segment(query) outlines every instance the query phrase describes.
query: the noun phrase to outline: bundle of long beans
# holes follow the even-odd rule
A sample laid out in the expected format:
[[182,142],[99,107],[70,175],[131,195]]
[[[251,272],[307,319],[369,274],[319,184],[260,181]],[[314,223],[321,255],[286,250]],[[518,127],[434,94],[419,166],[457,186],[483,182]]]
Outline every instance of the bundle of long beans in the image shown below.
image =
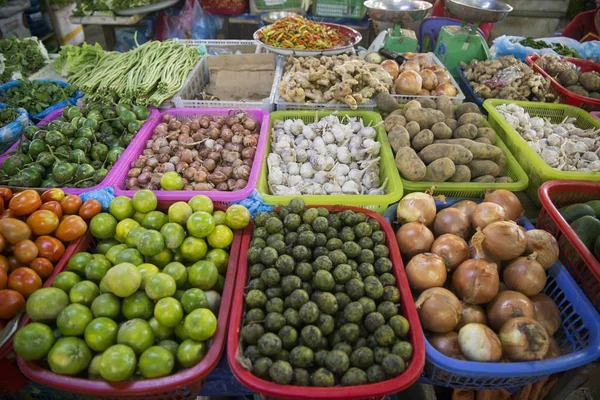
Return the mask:
[[100,61],[83,67],[68,79],[70,83],[77,85],[86,95],[89,101],[98,102],[108,105],[120,103],[157,106],[169,99],[179,91],[186,78],[198,61],[200,56],[195,48],[179,42],[169,41],[162,42],[150,41],[126,53],[112,52],[107,53]]

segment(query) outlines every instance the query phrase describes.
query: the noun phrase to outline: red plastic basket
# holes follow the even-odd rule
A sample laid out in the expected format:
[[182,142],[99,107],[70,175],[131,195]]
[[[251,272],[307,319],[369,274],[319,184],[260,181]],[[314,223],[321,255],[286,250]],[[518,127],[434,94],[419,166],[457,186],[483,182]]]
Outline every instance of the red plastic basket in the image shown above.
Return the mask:
[[[218,326],[207,353],[203,360],[195,366],[172,375],[160,378],[110,383],[106,381],[100,381],[60,375],[56,374],[32,361],[26,361],[17,356],[19,366],[24,375],[36,382],[56,389],[83,395],[92,395],[98,399],[125,399],[130,400],[134,398],[179,400],[188,399],[195,399],[203,385],[204,379],[217,365],[221,357],[225,343],[228,320],[237,268],[240,246],[242,239],[242,231],[236,231],[230,250],[230,257],[218,317]],[[76,248],[74,252],[87,251],[92,241],[92,235],[88,232]],[[158,209],[165,209],[175,202],[169,201],[158,201]],[[26,314],[21,324],[23,326],[30,322],[29,318]],[[225,211],[225,207],[215,205],[215,210]]]
[[[576,94],[568,90],[535,63],[535,62],[540,56],[536,54],[531,54],[526,57],[526,60],[535,71],[551,79],[551,83],[558,91],[561,99],[561,103],[575,106],[589,112],[594,111],[600,111],[600,99],[594,99]],[[575,65],[578,71],[583,72],[589,72],[594,71],[600,73],[600,64],[585,60],[574,58],[566,58],[566,60]]]
[[[16,392],[26,385],[28,381],[19,371],[14,360],[11,360],[13,347],[13,338],[10,338],[0,349],[0,396]],[[43,288],[51,286],[56,276],[65,269],[68,262],[71,257],[77,250],[84,238],[80,238],[68,245],[63,255],[54,268],[52,273],[43,284]]]
[[[292,399],[313,400],[318,399],[341,400],[349,400],[381,397],[404,390],[414,383],[422,373],[425,361],[425,351],[424,338],[414,302],[404,269],[398,246],[393,232],[390,226],[381,215],[371,211],[356,207],[346,206],[324,206],[332,212],[339,212],[347,210],[364,213],[370,218],[377,219],[386,235],[386,243],[390,251],[390,258],[393,264],[393,271],[401,296],[401,305],[404,317],[409,321],[410,327],[409,340],[413,347],[413,356],[405,372],[396,378],[379,383],[359,386],[325,388],[303,387],[277,384],[260,379],[247,370],[238,362],[237,355],[240,350],[240,336],[241,324],[244,312],[244,295],[248,272],[247,260],[245,256],[240,257],[238,276],[242,278],[238,280],[235,290],[231,313],[231,325],[229,331],[227,346],[227,353],[229,364],[234,375],[245,386],[262,395],[284,399]],[[240,253],[247,254],[252,236],[253,222],[244,231]]]
[[557,240],[560,248],[560,254],[561,260],[577,283],[590,300],[596,309],[600,311],[600,263],[574,232],[567,221],[559,213],[558,208],[571,204],[593,200],[600,199],[600,182],[572,181],[550,181],[543,184],[539,189],[538,193],[542,206],[537,222],[537,227],[545,230],[553,234]]
[[[243,14],[248,11],[249,4],[248,0],[201,0],[201,5],[204,10],[212,14],[223,15],[234,15]],[[230,3],[229,5],[226,3]]]

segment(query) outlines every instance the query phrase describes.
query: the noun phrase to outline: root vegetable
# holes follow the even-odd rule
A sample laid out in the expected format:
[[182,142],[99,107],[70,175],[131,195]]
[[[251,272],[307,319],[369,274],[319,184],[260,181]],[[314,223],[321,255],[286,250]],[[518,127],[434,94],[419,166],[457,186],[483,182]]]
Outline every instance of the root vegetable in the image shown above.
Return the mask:
[[471,230],[471,225],[469,219],[463,212],[456,208],[449,207],[438,212],[434,222],[434,232],[436,236],[440,236],[444,234],[449,233],[456,235],[464,239],[467,239]]
[[517,196],[513,193],[509,191],[502,189],[486,191],[484,202],[490,202],[495,203],[503,207],[506,212],[507,217],[511,220],[516,221],[522,217],[523,213],[523,209],[520,201]]
[[427,226],[431,225],[436,216],[436,208],[434,199],[430,194],[426,193],[415,192],[407,195],[399,202],[397,210],[397,219],[400,224],[405,224],[411,222],[419,222]]
[[483,229],[490,224],[494,222],[503,221],[507,219],[506,213],[504,209],[499,205],[494,203],[487,202],[483,202],[476,206],[474,210],[471,218],[473,229]]
[[458,334],[453,331],[451,332],[434,334],[428,337],[429,343],[437,350],[441,353],[448,357],[461,360],[465,360],[465,359],[460,350],[460,346],[458,340]]
[[493,258],[500,260],[509,260],[517,258],[524,252],[526,244],[526,240],[524,232],[517,224],[511,221],[498,221],[487,225],[484,229],[473,236],[473,241],[481,241],[484,252]]
[[527,242],[524,255],[528,255],[535,252],[537,256],[536,261],[545,269],[549,268],[558,260],[559,254],[559,248],[556,239],[549,233],[543,230],[537,229],[533,229],[526,232]]
[[452,283],[459,297],[467,304],[483,304],[492,300],[498,294],[499,277],[496,264],[476,259],[470,259],[460,264],[453,273],[452,279]]
[[487,325],[488,323],[487,317],[485,312],[481,306],[472,304],[463,304],[461,317],[454,331],[459,331],[464,326],[470,323],[478,323],[482,324]]
[[418,254],[429,251],[434,240],[434,235],[426,226],[418,222],[410,222],[400,227],[396,234],[399,247],[402,255],[407,258],[411,258]]
[[462,200],[452,206],[454,208],[456,208],[460,210],[470,219],[472,218],[472,215],[478,204],[470,200]]
[[529,297],[533,304],[535,312],[535,320],[539,322],[543,326],[547,333],[551,336],[557,331],[561,324],[561,317],[560,312],[555,302],[549,297],[543,294],[539,294]]
[[524,317],[533,318],[535,314],[533,303],[529,298],[522,293],[510,290],[505,290],[498,292],[497,296],[487,305],[486,311],[490,326],[496,331],[500,330],[500,329],[505,322],[513,318]]
[[485,362],[496,362],[500,360],[502,356],[502,344],[498,337],[490,328],[485,325],[477,323],[470,323],[461,328],[458,334],[458,338],[460,346],[461,352],[467,360]]
[[443,234],[436,239],[431,246],[430,252],[436,254],[442,258],[449,273],[454,271],[458,265],[459,265],[469,257],[469,247],[465,240],[460,237],[453,234]]
[[503,279],[508,288],[522,293],[528,296],[532,296],[541,292],[545,285],[546,281],[546,276],[543,267],[536,260],[536,252],[526,257],[519,257],[503,268]]
[[434,287],[441,287],[445,283],[447,275],[446,271],[446,267],[441,257],[432,253],[424,253],[415,255],[406,266],[406,274],[411,288],[415,290],[425,290]]
[[415,303],[421,323],[424,329],[437,333],[444,333],[453,331],[461,317],[462,307],[460,302],[454,294],[448,290],[440,287],[436,287],[425,290],[418,298]]
[[550,345],[548,334],[540,323],[531,318],[521,317],[511,319],[504,324],[500,330],[499,337],[506,357],[512,361],[526,361],[541,360],[546,354]]

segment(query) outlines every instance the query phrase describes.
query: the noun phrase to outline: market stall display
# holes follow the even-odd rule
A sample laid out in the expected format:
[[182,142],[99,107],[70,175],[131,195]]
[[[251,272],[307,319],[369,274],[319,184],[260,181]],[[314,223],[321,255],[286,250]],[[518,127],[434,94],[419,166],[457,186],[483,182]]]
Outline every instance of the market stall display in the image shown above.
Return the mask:
[[33,80],[35,81],[23,80],[17,80],[0,85],[0,102],[7,104],[14,107],[19,107],[25,109],[31,117],[37,120],[44,118],[53,111],[71,104],[75,104],[77,100],[82,97],[82,93],[74,86],[61,81]]
[[48,54],[43,44],[36,37],[32,37],[23,39],[17,39],[14,35],[7,38],[0,39],[0,68],[0,83],[4,83],[13,80],[26,78],[40,69],[45,65],[48,59]]

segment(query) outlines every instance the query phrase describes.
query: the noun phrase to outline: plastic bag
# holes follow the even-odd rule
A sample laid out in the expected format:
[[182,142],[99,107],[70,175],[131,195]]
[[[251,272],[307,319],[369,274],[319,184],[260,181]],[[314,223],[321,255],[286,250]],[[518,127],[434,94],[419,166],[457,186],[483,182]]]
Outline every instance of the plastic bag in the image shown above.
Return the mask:
[[84,202],[91,199],[98,200],[100,203],[104,212],[108,211],[111,201],[115,196],[113,187],[104,187],[104,188],[96,190],[85,192],[79,195],[83,203]]
[[512,66],[501,70],[498,72],[491,78],[482,82],[484,84],[492,89],[508,85],[515,80],[520,78],[523,76],[523,72],[516,66]]
[[250,212],[253,219],[257,212],[267,212],[274,211],[277,206],[265,203],[262,197],[259,192],[255,189],[252,193],[248,198],[237,201],[232,202],[231,204],[238,204],[242,205],[247,208]]
[[198,0],[186,0],[185,4],[178,15],[169,16],[162,13],[157,17],[157,39],[162,40],[177,38],[182,39],[192,39],[196,40],[203,39],[215,39],[217,30],[222,29],[222,22],[220,18],[214,16],[202,9]]
[[[497,38],[493,41],[492,56],[495,59],[508,55],[513,55],[525,62],[526,55],[536,53],[541,55],[546,54],[553,54],[560,55],[551,49],[534,49],[530,47],[524,46],[516,42],[526,37],[504,35]],[[535,40],[541,40],[547,43],[559,43],[564,45],[573,49],[583,57],[598,63],[600,59],[600,41],[593,41],[582,43],[570,38],[564,37],[554,37],[550,38],[543,38]]]
[[[0,128],[0,144],[4,147],[11,144],[18,139],[23,129],[29,125],[29,118],[26,110],[22,108],[16,108],[19,115],[14,121]],[[4,110],[7,106],[6,104],[0,103],[0,110]]]

